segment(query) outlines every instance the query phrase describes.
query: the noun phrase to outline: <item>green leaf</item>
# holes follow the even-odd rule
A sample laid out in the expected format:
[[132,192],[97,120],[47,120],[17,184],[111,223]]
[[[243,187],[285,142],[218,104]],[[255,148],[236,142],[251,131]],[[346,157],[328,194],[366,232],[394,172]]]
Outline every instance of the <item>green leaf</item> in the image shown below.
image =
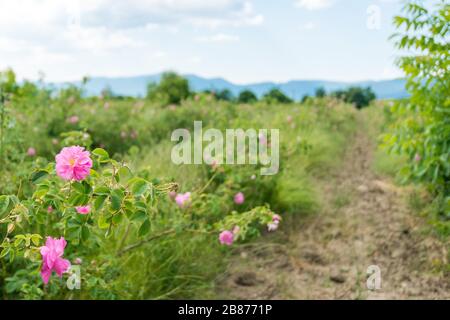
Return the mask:
[[11,264],[14,260],[15,256],[15,250],[11,248],[9,252],[9,261]]
[[145,202],[140,201],[136,201],[135,203],[135,207],[136,207],[145,211],[147,210],[147,204],[146,206]]
[[141,237],[146,235],[150,230],[150,220],[148,219],[146,219],[142,224],[139,229],[138,234]]
[[83,241],[87,241],[88,240],[90,235],[90,231],[88,227],[89,226],[84,225],[82,228],[81,233],[81,237]]
[[94,202],[94,208],[96,211],[100,210],[103,206],[105,201],[107,198],[106,194],[101,196],[97,197]]
[[92,155],[93,154],[98,157],[100,162],[107,162],[109,159],[109,155],[107,151],[103,149],[99,148],[96,148],[96,149],[92,151]]
[[147,191],[148,187],[148,182],[141,178],[137,178],[135,179],[134,179],[131,185],[131,191],[134,196],[138,197],[145,193]]
[[79,226],[75,226],[67,229],[66,234],[66,235],[70,241],[71,244],[78,244],[81,233],[81,227]]
[[110,193],[110,189],[108,187],[104,186],[100,186],[94,189],[94,194],[101,195],[109,195]]
[[47,194],[49,190],[49,186],[47,185],[39,185],[33,195],[33,198],[42,198]]
[[0,218],[3,218],[8,213],[8,209],[10,201],[9,197],[5,195],[1,195],[3,196],[0,196]]
[[44,177],[48,175],[48,172],[43,170],[39,170],[32,173],[30,179],[33,182],[31,183],[36,183],[43,179]]
[[31,240],[34,245],[37,246],[39,245],[40,241],[42,238],[43,237],[38,234],[34,234],[31,236]]
[[145,220],[146,218],[147,220],[147,213],[144,211],[138,210],[140,211],[136,211],[131,217],[132,222],[133,221],[140,222]]
[[111,192],[111,208],[115,211],[119,210],[121,207],[121,205],[124,195],[122,191],[118,189],[116,189]]
[[116,181],[119,182],[125,182],[131,178],[132,177],[132,173],[130,169],[128,167],[124,166],[123,165],[118,171],[116,175]]
[[104,215],[100,215],[100,216],[97,223],[99,228],[102,229],[107,229],[110,225],[110,224],[107,217]]
[[82,183],[78,182],[74,182],[72,185],[73,189],[82,194],[86,193],[85,192],[85,189]]
[[16,247],[20,246],[20,244],[25,240],[22,238],[16,238],[14,242],[14,246]]
[[89,200],[89,198],[87,195],[74,193],[69,199],[68,202],[73,206],[82,206],[87,204]]
[[74,182],[72,185],[72,186],[78,193],[87,195],[91,192],[92,188],[86,181],[82,181],[84,182]]
[[10,247],[5,247],[0,253],[0,258],[2,258],[6,256],[9,252],[10,251]]
[[120,222],[121,222],[123,218],[123,214],[119,213],[117,214],[115,214],[112,219],[113,224],[116,225],[120,224]]

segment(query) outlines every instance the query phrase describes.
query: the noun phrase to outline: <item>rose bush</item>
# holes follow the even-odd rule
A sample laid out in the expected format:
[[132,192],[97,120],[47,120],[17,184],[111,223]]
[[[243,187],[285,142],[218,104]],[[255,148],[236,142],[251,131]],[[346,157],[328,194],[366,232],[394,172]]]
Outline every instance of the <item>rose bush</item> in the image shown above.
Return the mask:
[[[63,258],[63,254],[76,263],[76,259],[86,260],[85,253],[89,255],[101,249],[103,244],[113,237],[120,243],[117,254],[129,251],[141,243],[153,238],[152,225],[159,215],[158,206],[159,201],[167,201],[167,194],[177,190],[177,184],[152,182],[135,175],[127,165],[111,159],[105,150],[97,148],[90,153],[80,146],[73,146],[62,150],[56,157],[56,163],[50,163],[44,168],[33,172],[31,178],[35,185],[34,194],[28,199],[19,200],[16,196],[6,195],[0,196],[0,224],[6,231],[2,240],[0,258],[6,259],[11,263],[18,258],[41,264],[41,276],[44,283],[48,284],[53,271],[60,277],[69,270],[70,261]],[[240,227],[239,237],[245,238],[245,232],[255,220],[267,225],[273,215],[267,207],[260,207],[247,212],[239,213],[235,212],[211,226],[200,219],[187,220],[175,230],[169,225],[165,231],[159,231],[158,236],[165,233],[180,232],[186,229],[197,232],[218,233],[224,228],[231,225]],[[177,195],[176,202],[180,211],[188,209],[187,204],[192,202],[193,207],[200,195],[186,193]],[[132,228],[140,238],[150,237],[131,244],[127,244],[127,237]],[[225,243],[232,244],[232,240],[227,239]],[[128,232],[122,233],[123,228]]]

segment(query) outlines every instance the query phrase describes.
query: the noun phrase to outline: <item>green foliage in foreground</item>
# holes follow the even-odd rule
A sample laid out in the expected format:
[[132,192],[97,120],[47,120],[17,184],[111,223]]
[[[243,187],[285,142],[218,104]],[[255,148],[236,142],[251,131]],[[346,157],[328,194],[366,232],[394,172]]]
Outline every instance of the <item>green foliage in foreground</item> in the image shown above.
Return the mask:
[[391,151],[406,155],[409,160],[406,166],[402,170],[402,174],[406,179],[426,184],[435,197],[435,208],[438,218],[435,223],[446,233],[450,234],[450,90],[450,44],[448,40],[450,33],[450,4],[445,1],[438,1],[431,7],[425,5],[423,1],[410,1],[405,4],[403,16],[396,17],[394,21],[399,32],[392,37],[396,40],[397,49],[412,50],[411,54],[400,59],[398,63],[407,76],[407,87],[411,95],[409,99],[395,104],[392,109],[395,120],[392,125],[390,134],[384,135],[384,141]]

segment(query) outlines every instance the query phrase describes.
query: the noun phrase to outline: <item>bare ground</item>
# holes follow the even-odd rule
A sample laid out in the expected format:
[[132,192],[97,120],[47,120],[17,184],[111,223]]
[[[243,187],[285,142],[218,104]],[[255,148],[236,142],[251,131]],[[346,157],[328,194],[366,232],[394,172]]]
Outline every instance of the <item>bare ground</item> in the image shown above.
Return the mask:
[[[448,262],[447,245],[436,239],[428,232],[424,232],[426,223],[423,219],[411,213],[406,201],[408,190],[397,187],[387,179],[376,176],[371,170],[372,152],[375,146],[361,125],[346,153],[342,166],[326,181],[319,182],[324,204],[320,212],[305,218],[288,232],[280,230],[278,235],[268,234],[256,243],[239,247],[234,254],[227,271],[218,281],[218,297],[228,299],[450,299],[450,276],[442,269]],[[367,267],[377,265],[381,271],[381,290],[367,290]]]

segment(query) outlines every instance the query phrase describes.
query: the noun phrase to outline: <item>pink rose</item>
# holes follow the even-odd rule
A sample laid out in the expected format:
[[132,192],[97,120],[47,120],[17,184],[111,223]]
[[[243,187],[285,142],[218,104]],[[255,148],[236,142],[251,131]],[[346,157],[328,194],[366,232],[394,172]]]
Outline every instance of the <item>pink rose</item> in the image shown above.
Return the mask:
[[269,232],[274,231],[278,229],[278,223],[272,222],[273,223],[269,223],[267,226]]
[[175,200],[177,204],[180,208],[184,208],[187,207],[190,201],[191,192],[187,192],[183,194],[178,194],[175,198]]
[[169,195],[170,199],[174,200],[176,198],[177,194],[175,191],[170,191],[168,195]]
[[71,124],[77,124],[79,121],[79,117],[74,115],[75,116],[72,116],[68,118],[68,122]]
[[27,150],[27,155],[31,157],[34,157],[36,155],[36,151],[35,148],[31,147]]
[[59,177],[65,180],[74,180],[79,181],[83,180],[90,174],[90,170],[93,164],[88,151],[85,151],[83,147],[75,146],[63,148],[60,153],[56,157],[56,171]]
[[86,215],[86,214],[90,213],[91,209],[92,208],[88,205],[86,206],[78,206],[76,207],[76,211],[80,214]]
[[222,231],[219,236],[219,240],[221,244],[228,245],[228,246],[232,245],[232,244],[234,240],[234,236],[233,232],[229,231],[230,230],[224,230],[226,231]]
[[245,199],[244,194],[241,192],[237,193],[234,197],[234,202],[239,205],[244,203]]
[[415,162],[420,162],[421,160],[421,156],[417,153],[416,152],[414,159]]
[[40,248],[40,252],[42,257],[42,263],[41,276],[44,283],[47,284],[51,276],[53,271],[55,271],[59,277],[70,268],[70,262],[62,257],[64,253],[64,249],[67,243],[63,236],[59,239],[55,239],[51,237],[47,237],[46,244]]

